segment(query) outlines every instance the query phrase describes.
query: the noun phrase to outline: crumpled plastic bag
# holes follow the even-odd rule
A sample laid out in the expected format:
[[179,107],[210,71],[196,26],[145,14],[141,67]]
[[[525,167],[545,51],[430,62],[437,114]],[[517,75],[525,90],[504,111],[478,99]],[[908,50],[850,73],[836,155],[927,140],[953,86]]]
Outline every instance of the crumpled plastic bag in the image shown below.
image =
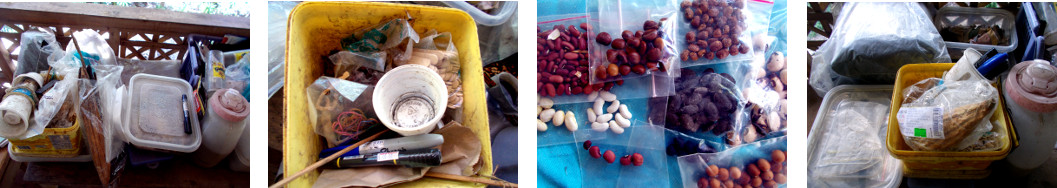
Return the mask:
[[900,131],[907,145],[918,151],[945,151],[962,150],[972,145],[993,128],[990,119],[997,107],[998,95],[998,90],[989,84],[987,80],[974,69],[970,62],[962,62],[957,64],[941,78],[931,78],[920,81],[904,89],[903,93],[904,99],[897,115]]
[[835,86],[849,84],[890,84],[894,82],[898,69],[905,64],[924,63],[951,62],[946,46],[928,13],[921,4],[908,3],[846,3],[837,20],[831,36],[813,56],[810,85],[822,96]]

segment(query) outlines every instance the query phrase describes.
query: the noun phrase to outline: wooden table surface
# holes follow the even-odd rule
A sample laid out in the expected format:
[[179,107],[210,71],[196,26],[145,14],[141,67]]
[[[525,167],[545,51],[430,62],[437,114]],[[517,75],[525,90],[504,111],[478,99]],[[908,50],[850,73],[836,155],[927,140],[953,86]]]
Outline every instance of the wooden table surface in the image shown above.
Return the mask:
[[[144,167],[127,167],[119,176],[117,186],[124,187],[249,187],[249,173],[232,171],[228,169],[227,159],[212,168],[205,168],[195,165],[189,156],[183,156],[164,162],[155,169],[151,169]],[[57,163],[31,162],[25,163],[9,160],[5,147],[0,149],[4,149],[0,158],[0,169],[4,170],[0,179],[0,187],[102,187],[92,162],[72,163]],[[4,164],[5,160],[9,164]]]

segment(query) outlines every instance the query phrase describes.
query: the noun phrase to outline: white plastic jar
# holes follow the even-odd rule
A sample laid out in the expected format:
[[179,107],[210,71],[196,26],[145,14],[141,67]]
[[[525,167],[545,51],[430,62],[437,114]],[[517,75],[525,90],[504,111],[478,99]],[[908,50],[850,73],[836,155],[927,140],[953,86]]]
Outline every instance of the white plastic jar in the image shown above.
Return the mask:
[[237,90],[226,88],[217,91],[208,100],[206,107],[207,114],[203,122],[202,133],[202,145],[194,154],[195,162],[199,165],[205,167],[211,167],[215,165],[233,151],[238,143],[246,124],[246,120],[249,113],[248,103]]
[[1035,60],[1022,62],[1014,66],[1010,71],[1003,84],[1003,90],[1005,103],[1010,112],[1010,116],[1018,134],[1020,145],[1008,155],[1007,160],[1016,170],[1028,171],[1037,168],[1051,156],[1057,139],[1057,68],[1042,60]]

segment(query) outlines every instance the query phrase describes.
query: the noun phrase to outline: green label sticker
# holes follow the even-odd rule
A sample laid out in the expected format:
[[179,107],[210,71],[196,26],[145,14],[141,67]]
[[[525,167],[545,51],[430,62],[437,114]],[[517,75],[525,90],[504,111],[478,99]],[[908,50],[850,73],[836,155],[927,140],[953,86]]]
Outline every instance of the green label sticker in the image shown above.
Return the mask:
[[926,130],[927,129],[919,128],[915,128],[914,131],[914,136],[919,137],[927,137]]

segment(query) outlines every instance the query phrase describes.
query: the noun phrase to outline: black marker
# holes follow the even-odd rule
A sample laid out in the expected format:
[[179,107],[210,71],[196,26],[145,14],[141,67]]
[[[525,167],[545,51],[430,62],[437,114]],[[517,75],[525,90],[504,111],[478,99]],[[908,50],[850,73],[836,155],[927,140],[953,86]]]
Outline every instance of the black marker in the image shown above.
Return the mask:
[[330,163],[331,167],[343,168],[375,166],[394,165],[399,165],[410,168],[425,167],[439,166],[441,162],[441,153],[439,149],[424,149],[422,150],[417,150],[399,151],[387,152],[365,155],[360,155],[341,157]]
[[181,99],[183,111],[184,121],[184,131],[187,135],[192,133],[192,129],[190,123],[189,112],[187,108],[187,99],[186,94],[184,94]]

